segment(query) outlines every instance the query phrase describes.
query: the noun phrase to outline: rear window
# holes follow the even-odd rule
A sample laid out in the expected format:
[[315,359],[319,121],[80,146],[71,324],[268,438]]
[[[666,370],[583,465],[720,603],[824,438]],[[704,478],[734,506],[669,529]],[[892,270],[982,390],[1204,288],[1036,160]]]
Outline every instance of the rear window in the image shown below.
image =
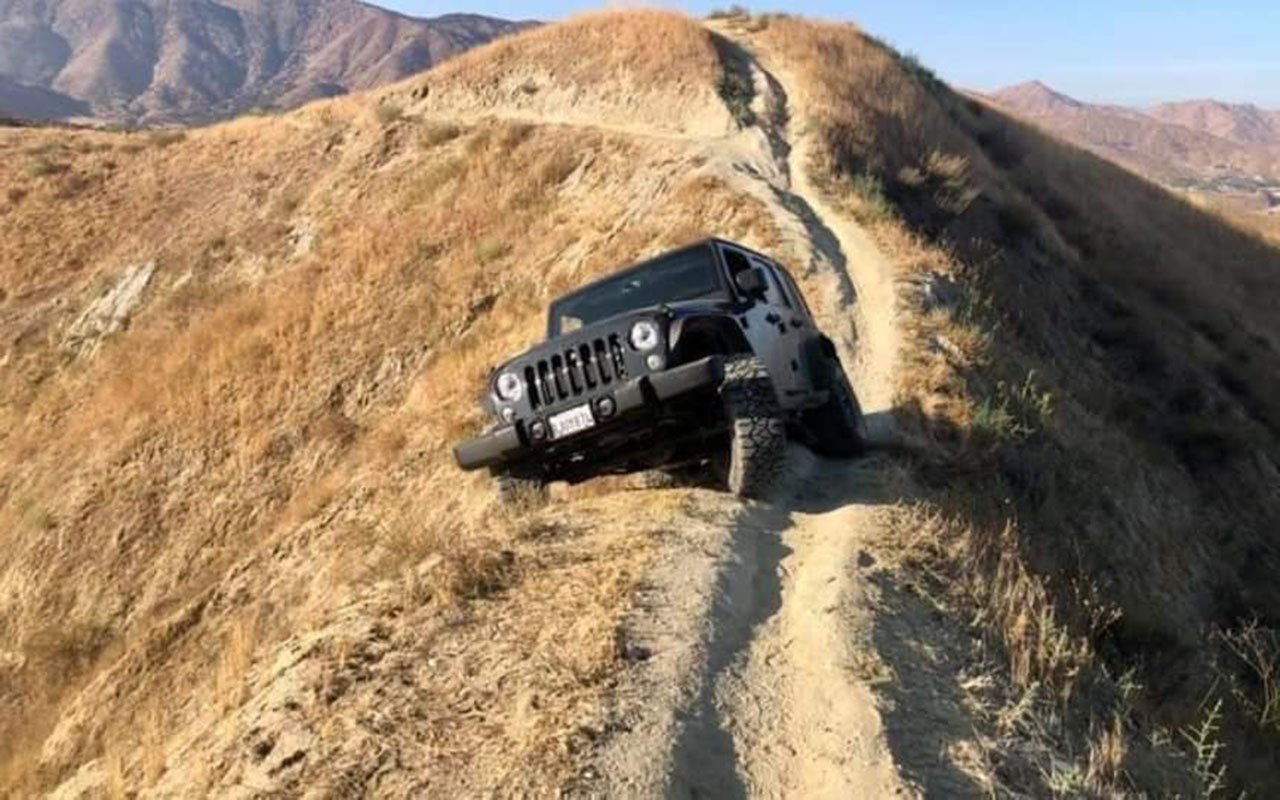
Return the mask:
[[713,252],[709,246],[676,252],[658,259],[640,268],[628,271],[559,300],[552,306],[549,333],[553,337],[620,314],[669,302],[721,295],[723,290]]

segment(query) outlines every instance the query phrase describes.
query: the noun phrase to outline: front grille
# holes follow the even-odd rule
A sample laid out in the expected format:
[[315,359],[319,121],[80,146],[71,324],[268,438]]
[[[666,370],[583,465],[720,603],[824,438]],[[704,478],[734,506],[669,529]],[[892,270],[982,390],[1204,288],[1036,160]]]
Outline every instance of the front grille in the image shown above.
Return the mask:
[[606,386],[626,379],[627,374],[620,337],[617,333],[604,337],[598,337],[536,361],[524,368],[524,376],[533,409],[551,406],[582,395],[601,386]]

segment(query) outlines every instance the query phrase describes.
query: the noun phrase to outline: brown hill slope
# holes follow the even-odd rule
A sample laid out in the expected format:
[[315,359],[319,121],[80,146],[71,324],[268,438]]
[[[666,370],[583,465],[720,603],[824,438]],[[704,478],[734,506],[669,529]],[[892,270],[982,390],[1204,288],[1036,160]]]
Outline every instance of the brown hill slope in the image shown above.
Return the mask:
[[[904,394],[905,414],[936,454],[921,478],[936,488],[931,503],[905,517],[897,530],[924,550],[914,555],[944,601],[975,603],[980,619],[1000,632],[1016,680],[1067,699],[1068,718],[1087,708],[1095,730],[1111,726],[1115,736],[1161,724],[1174,731],[1216,728],[1227,749],[1208,768],[1224,767],[1237,786],[1273,792],[1278,778],[1275,720],[1265,686],[1276,662],[1280,599],[1268,577],[1280,556],[1271,532],[1279,516],[1280,386],[1276,381],[1280,251],[1107,162],[1046,137],[990,106],[958,97],[917,65],[846,31],[777,21],[764,34],[809,63],[827,147],[819,169],[900,258],[908,279],[922,283]],[[1190,791],[1151,783],[1154,754],[1136,752],[1131,739],[1117,754],[1095,740],[1086,780],[1072,791],[1097,791],[1108,776],[1155,797]],[[1137,686],[1107,682],[1127,672]]]
[[[583,18],[499,42],[389,89],[176,135],[0,129],[0,532],[0,786],[15,796],[282,794],[430,796],[668,793],[1112,795],[1191,796],[1225,766],[1234,785],[1275,788],[1273,699],[1266,690],[1280,608],[1274,584],[1278,388],[1275,383],[1277,252],[1118,169],[960,96],[855,29],[777,17],[729,19],[710,29],[677,16],[642,12]],[[827,329],[837,332],[890,447],[859,464],[822,463],[795,451],[790,482],[771,503],[739,503],[698,487],[630,492],[607,480],[571,491],[546,508],[501,511],[486,480],[455,471],[447,447],[484,423],[474,401],[489,364],[538,336],[541,308],[554,293],[637,256],[714,231],[777,252],[799,274]],[[1182,735],[1196,729],[1227,750],[1194,752]]]
[[78,0],[8,0],[0,6],[0,77],[24,89],[0,93],[0,113],[35,118],[90,116],[117,123],[144,124],[208,121],[258,107],[291,107],[306,101],[392,82],[519,27],[514,23],[473,15],[456,14],[432,19],[413,19],[351,0],[291,0],[285,3],[256,0],[197,0],[193,2],[82,2]]
[[[409,109],[414,83],[385,96],[328,101],[278,119],[248,119],[184,134],[0,131],[3,209],[0,213],[0,390],[4,555],[0,557],[3,785],[18,796],[60,784],[68,797],[121,785],[177,794],[325,787],[342,796],[365,786],[385,794],[455,796],[511,789],[550,794],[601,723],[597,699],[616,664],[614,634],[620,612],[680,496],[635,507],[627,496],[587,500],[528,519],[501,514],[486,480],[456,473],[448,447],[481,422],[476,396],[489,364],[537,335],[543,305],[552,294],[638,255],[715,231],[768,245],[775,234],[759,202],[701,168],[706,156],[660,138],[464,115],[436,116]],[[723,67],[707,32],[677,17],[638,14],[573,23],[546,34],[546,59],[571,57],[578,36],[612,44],[593,49],[592,71],[562,76],[552,88],[590,100],[622,80],[649,85],[655,108],[708,100],[723,132],[733,123],[712,89]],[[443,93],[479,74],[461,64],[429,82]],[[652,58],[653,36],[664,42],[664,59]]]

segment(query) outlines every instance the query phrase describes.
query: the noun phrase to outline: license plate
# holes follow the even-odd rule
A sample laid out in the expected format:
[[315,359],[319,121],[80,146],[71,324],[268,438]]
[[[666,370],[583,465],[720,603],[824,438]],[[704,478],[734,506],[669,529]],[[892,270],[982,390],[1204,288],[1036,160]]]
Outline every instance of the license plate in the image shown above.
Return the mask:
[[549,421],[553,438],[563,438],[594,427],[596,423],[589,405],[584,404],[564,412],[551,416]]

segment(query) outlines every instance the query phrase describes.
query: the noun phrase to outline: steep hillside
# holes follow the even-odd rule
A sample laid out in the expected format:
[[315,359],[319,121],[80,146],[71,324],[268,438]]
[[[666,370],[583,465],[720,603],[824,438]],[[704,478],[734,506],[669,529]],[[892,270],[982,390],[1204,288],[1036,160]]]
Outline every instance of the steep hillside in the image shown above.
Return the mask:
[[[0,792],[17,797],[252,796],[1192,796],[1228,786],[1276,790],[1276,593],[1280,387],[1276,377],[1278,252],[1121,170],[960,95],[853,27],[736,14],[707,24],[656,11],[583,16],[493,43],[389,88],[183,133],[0,128],[0,695]],[[769,502],[740,502],[701,486],[646,488],[615,479],[555,490],[551,504],[504,510],[484,477],[457,472],[448,448],[485,423],[476,400],[490,364],[536,339],[550,297],[612,267],[710,233],[739,239],[787,262],[846,357],[874,428],[877,452],[860,462],[827,462],[793,447],[786,480]]]
[[[814,167],[903,267],[902,279],[919,287],[910,321],[901,400],[904,435],[918,447],[924,495],[900,513],[893,536],[934,601],[996,634],[1029,707],[1045,702],[1071,751],[1089,753],[1087,771],[1053,767],[1059,792],[1138,791],[1156,796],[1211,791],[1224,769],[1228,785],[1273,794],[1278,779],[1273,691],[1280,603],[1270,576],[1277,567],[1280,388],[1276,381],[1280,252],[1121,169],[1045,136],[980,102],[955,95],[926,70],[852,31],[773,19],[761,35],[768,46],[804,64],[816,123],[826,143]],[[1195,788],[1179,786],[1164,756],[1141,743],[1181,742],[1181,734],[1223,750],[1200,749]]]
[[298,2],[263,2],[259,0],[198,0],[194,2],[42,0],[8,0],[0,5],[0,114],[37,119],[88,117],[124,124],[190,123],[222,118],[251,109],[291,107],[310,100],[387,84],[519,27],[518,23],[459,13],[431,19],[413,19],[352,0],[302,0]]

